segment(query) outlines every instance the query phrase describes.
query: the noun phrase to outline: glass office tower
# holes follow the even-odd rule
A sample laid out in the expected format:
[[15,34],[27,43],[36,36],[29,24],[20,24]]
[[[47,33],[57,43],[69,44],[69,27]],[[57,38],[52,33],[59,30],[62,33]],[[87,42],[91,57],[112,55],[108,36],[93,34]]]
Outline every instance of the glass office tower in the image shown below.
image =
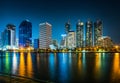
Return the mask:
[[23,20],[25,21],[22,21],[19,27],[19,46],[22,47],[20,46],[24,47],[27,47],[31,45],[32,43],[32,23],[27,20]]

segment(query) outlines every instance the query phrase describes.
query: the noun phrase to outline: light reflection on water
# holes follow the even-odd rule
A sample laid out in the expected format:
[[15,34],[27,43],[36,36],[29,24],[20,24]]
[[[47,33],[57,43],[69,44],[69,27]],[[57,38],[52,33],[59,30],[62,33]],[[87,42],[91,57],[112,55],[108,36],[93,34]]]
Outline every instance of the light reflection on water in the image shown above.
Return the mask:
[[9,61],[10,57],[9,59],[9,53],[7,51],[5,54],[5,72],[9,73],[10,68],[9,70],[10,66],[10,59]]
[[[19,71],[19,75],[24,76],[25,76],[25,58],[24,53],[21,52],[20,55],[20,62],[18,63],[21,63],[17,66],[19,66],[19,70],[17,71]],[[13,61],[13,63],[14,63],[14,62]]]
[[115,53],[114,57],[113,58],[113,62],[112,67],[113,65],[111,73],[111,78],[113,82],[117,82],[113,80],[115,80],[119,81],[120,80],[116,78],[120,77],[120,54],[119,53]]
[[101,61],[101,57],[102,57],[101,53],[96,53],[95,60],[95,68],[94,66],[95,71],[94,69],[95,78],[98,79],[100,78],[102,73],[101,72],[101,63],[102,65]]
[[28,77],[31,77],[31,79],[33,75],[32,74],[33,70],[32,63],[32,59],[30,51],[28,54],[27,52],[27,65],[26,63],[27,67],[27,70],[26,68],[27,72]]
[[16,53],[13,53],[13,59],[12,63],[13,62],[12,67],[13,69],[12,68],[12,73],[15,74],[17,70],[17,62],[18,64]]
[[80,82],[101,82],[101,83],[106,81],[107,82],[117,82],[119,83],[120,75],[120,54],[118,53],[17,53],[3,52],[5,53],[0,53],[0,70],[1,72],[10,73],[22,76],[26,76],[27,77],[40,79],[44,80],[51,81],[59,83]]
[[50,54],[49,59],[49,70],[51,77],[51,79],[54,79],[55,77],[55,70],[56,62],[54,54],[52,54],[54,53]]

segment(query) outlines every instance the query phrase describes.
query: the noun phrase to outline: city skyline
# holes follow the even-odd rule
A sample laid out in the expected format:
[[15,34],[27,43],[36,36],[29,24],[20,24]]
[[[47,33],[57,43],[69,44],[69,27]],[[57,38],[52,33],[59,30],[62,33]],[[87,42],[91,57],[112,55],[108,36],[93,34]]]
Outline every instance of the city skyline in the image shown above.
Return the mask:
[[65,30],[65,23],[70,19],[71,26],[72,30],[76,31],[76,24],[79,19],[83,22],[85,23],[89,17],[94,23],[98,18],[101,19],[103,22],[103,35],[105,35],[110,36],[116,43],[120,43],[119,38],[120,35],[118,31],[120,30],[119,27],[120,22],[119,24],[120,15],[118,11],[119,11],[119,5],[117,1],[115,0],[114,2],[110,1],[97,0],[93,1],[85,0],[84,1],[78,0],[71,1],[59,0],[50,0],[52,1],[46,0],[29,0],[31,1],[25,0],[1,0],[0,3],[0,11],[1,9],[0,18],[0,28],[2,32],[8,23],[11,23],[15,25],[17,30],[16,29],[17,35],[17,39],[18,37],[18,29],[19,25],[23,20],[28,19],[29,19],[33,26],[33,39],[38,38],[38,35],[35,34],[38,33],[38,34],[40,33],[35,31],[38,30],[39,30],[39,24],[47,21],[48,22],[51,24],[52,24],[52,38],[54,39],[58,39],[59,43],[61,39],[62,39],[61,34],[63,34]]
[[115,83],[120,83],[120,32],[119,34],[120,28],[120,7],[119,0],[61,0],[0,0],[0,83],[59,83],[110,83],[108,82]]

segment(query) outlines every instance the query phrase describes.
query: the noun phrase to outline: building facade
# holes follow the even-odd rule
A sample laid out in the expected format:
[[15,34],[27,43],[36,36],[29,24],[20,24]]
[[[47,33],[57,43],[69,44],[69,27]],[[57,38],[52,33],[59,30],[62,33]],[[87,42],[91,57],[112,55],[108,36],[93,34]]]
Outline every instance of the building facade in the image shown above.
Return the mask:
[[101,20],[97,20],[94,24],[94,46],[98,46],[98,41],[99,37],[102,37],[103,35],[103,28],[102,21]]
[[51,43],[51,44],[55,46],[55,48],[59,49],[58,48],[58,41],[55,39],[53,39]]
[[27,20],[23,20],[25,21],[22,21],[19,27],[19,47],[27,47],[31,45],[32,43],[32,23]]
[[39,33],[40,31],[39,37],[39,41],[40,39],[39,44],[39,48],[42,49],[48,49],[50,44],[51,44],[52,34],[52,25],[46,22],[44,23],[40,23],[39,25],[40,29]]
[[66,36],[68,35],[65,34],[63,34],[61,35],[62,39],[60,43],[60,47],[61,49],[66,48]]
[[93,33],[92,35],[93,31],[93,25],[92,21],[88,20],[86,23],[86,32],[85,30],[86,34],[86,40],[85,38],[86,41],[85,46],[88,47],[92,47],[93,45]]
[[70,49],[74,49],[76,46],[76,35],[74,31],[69,31],[68,35],[67,36],[67,48]]
[[39,39],[34,39],[34,49],[38,49],[39,47]]
[[112,40],[109,36],[101,36],[103,37],[99,37],[98,40],[98,46],[97,44],[98,47],[109,48],[113,47],[114,44]]
[[15,25],[11,24],[7,24],[5,29],[2,33],[1,35],[2,45],[3,48],[12,49],[16,44],[16,29]]
[[84,47],[84,23],[79,21],[78,22],[76,25],[76,44],[77,48]]

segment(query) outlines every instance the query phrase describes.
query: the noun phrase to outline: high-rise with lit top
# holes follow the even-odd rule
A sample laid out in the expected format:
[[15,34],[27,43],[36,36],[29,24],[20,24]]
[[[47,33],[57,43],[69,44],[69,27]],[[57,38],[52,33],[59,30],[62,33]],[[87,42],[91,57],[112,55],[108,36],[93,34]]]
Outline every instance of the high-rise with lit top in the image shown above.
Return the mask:
[[19,46],[22,47],[27,47],[31,45],[32,43],[32,24],[33,23],[29,22],[29,20],[26,20],[22,21],[19,27]]
[[83,47],[84,47],[84,23],[79,20],[78,19],[78,23],[76,25],[76,45],[78,48]]
[[93,33],[92,35],[93,29],[93,24],[91,20],[88,20],[86,23],[86,33],[85,31],[86,35],[86,40],[85,38],[86,42],[85,46],[88,47],[92,47],[93,45]]

